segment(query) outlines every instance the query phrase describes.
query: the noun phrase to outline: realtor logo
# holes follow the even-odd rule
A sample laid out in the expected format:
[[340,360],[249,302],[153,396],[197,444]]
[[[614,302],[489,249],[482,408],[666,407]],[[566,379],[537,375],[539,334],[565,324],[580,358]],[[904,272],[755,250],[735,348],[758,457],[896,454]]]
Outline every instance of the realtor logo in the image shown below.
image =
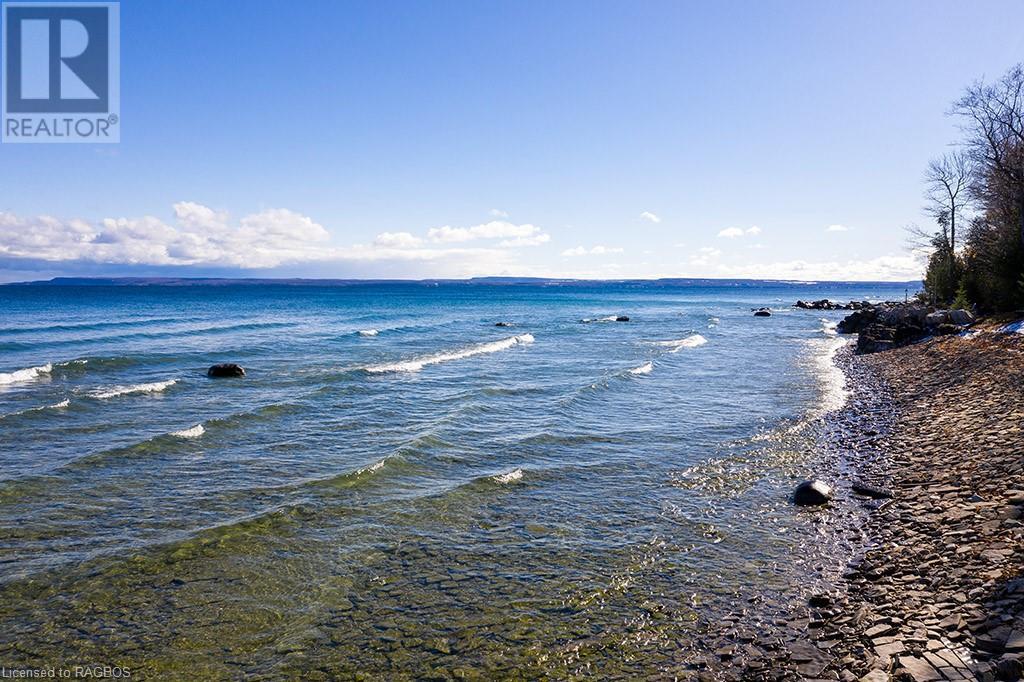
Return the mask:
[[72,142],[103,143],[118,142],[120,138],[119,56],[119,5],[115,2],[34,3],[4,2],[2,8],[3,27],[2,74],[2,141],[6,143],[29,142]]

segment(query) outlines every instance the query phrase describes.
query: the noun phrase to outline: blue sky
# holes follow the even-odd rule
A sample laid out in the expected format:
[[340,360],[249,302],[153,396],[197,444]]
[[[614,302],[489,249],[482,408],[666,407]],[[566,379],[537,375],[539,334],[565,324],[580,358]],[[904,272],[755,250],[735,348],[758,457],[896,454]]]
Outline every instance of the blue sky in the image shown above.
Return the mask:
[[121,2],[121,144],[112,145],[0,145],[0,280],[23,280],[64,274],[379,277],[510,275],[593,277],[769,277],[803,279],[909,279],[920,272],[902,229],[921,222],[921,176],[926,163],[957,138],[956,122],[944,114],[963,87],[979,77],[995,78],[1024,57],[1024,2],[641,2],[168,2],[134,0]]

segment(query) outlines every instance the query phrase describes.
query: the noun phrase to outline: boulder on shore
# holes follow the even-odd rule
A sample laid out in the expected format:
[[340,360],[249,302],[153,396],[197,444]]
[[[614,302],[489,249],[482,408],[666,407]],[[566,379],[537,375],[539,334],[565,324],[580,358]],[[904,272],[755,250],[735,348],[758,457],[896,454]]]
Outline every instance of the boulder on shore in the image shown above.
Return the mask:
[[959,333],[974,322],[974,316],[967,310],[940,310],[917,303],[883,303],[858,309],[837,324],[838,333],[858,333],[857,353],[873,353],[914,343],[930,336],[947,335]]
[[207,376],[213,378],[236,377],[245,377],[245,372],[244,368],[237,364],[233,363],[222,363],[211,366],[207,372]]
[[816,479],[804,481],[797,486],[793,494],[793,501],[796,505],[803,506],[821,505],[829,502],[832,498],[832,488],[826,483]]

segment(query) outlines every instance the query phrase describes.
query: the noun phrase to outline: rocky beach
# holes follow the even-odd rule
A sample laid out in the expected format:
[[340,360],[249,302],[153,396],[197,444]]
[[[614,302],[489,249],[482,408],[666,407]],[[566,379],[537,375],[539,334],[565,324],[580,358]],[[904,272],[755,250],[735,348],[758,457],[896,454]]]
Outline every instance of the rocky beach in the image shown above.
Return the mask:
[[820,564],[818,571],[833,582],[790,612],[747,629],[741,611],[710,636],[707,679],[949,680],[1021,680],[1024,657],[1024,373],[1024,335],[981,324],[964,333],[934,337],[879,353],[855,355],[848,349],[836,359],[847,375],[850,395],[846,408],[827,417],[825,446],[839,456],[831,476],[837,487],[837,500],[818,512],[828,533],[843,535],[855,550],[845,568]]

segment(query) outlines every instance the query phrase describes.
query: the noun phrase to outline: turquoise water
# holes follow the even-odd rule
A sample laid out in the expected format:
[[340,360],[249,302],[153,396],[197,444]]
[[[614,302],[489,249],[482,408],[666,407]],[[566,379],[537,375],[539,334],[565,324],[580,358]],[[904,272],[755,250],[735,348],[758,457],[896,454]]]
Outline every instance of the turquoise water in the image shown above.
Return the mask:
[[[785,500],[793,481],[817,467],[814,418],[842,403],[842,386],[829,357],[842,342],[829,328],[843,313],[791,309],[796,299],[903,299],[904,285],[752,284],[737,286],[621,284],[496,286],[440,283],[337,286],[0,287],[0,628],[0,664],[60,666],[78,661],[129,666],[137,676],[448,678],[647,674],[685,669],[701,628],[751,593],[784,595],[808,570],[798,550],[815,533],[814,523]],[[205,369],[215,362],[238,362],[248,369],[245,379],[207,379]],[[754,318],[749,309],[767,305],[777,309],[771,318]],[[603,319],[628,314],[629,323]]]

